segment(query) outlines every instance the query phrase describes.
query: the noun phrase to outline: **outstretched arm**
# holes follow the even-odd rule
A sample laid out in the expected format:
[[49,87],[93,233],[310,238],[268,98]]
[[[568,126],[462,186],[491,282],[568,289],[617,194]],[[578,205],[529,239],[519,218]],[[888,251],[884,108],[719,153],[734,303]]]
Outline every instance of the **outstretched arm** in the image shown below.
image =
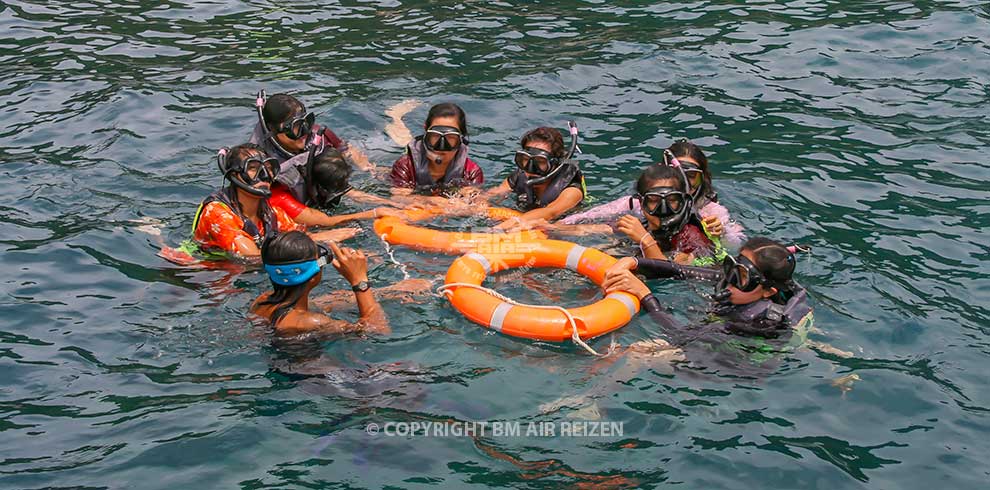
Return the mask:
[[395,203],[389,200],[378,196],[354,189],[353,189],[347,193],[347,197],[355,202],[377,206],[391,206]]
[[682,327],[661,305],[659,301],[645,284],[629,271],[625,271],[607,276],[602,285],[606,293],[621,291],[635,295],[639,298],[642,311],[646,312],[656,323],[669,331]]
[[385,132],[395,143],[398,147],[404,147],[412,141],[413,137],[409,129],[401,119],[409,112],[422,103],[414,99],[410,99],[401,102],[389,108],[385,113],[392,120],[385,126]]
[[681,265],[668,260],[662,260],[632,257],[625,257],[621,259],[606,272],[606,277],[626,271],[634,271],[650,279],[684,279],[702,280],[716,282],[722,278],[722,272],[718,269],[712,268]]
[[[516,218],[519,223],[547,221],[553,220],[578,204],[583,198],[583,194],[580,189],[571,187],[564,190],[555,200],[545,207],[531,210]],[[518,223],[512,223],[510,219],[494,228],[503,230],[517,225]]]

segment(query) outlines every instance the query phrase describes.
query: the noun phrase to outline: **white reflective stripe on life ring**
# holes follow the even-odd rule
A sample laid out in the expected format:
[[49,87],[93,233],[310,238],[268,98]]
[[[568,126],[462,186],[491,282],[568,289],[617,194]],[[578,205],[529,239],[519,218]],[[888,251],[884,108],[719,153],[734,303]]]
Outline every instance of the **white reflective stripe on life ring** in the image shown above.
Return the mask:
[[629,294],[611,293],[607,295],[606,294],[606,298],[611,298],[617,300],[621,302],[626,306],[628,311],[631,318],[635,317],[637,312],[637,308]]
[[469,253],[465,255],[465,258],[469,258],[477,262],[484,268],[486,275],[491,273],[491,264],[485,256],[478,253]]
[[587,249],[587,247],[576,245],[568,252],[566,260],[566,267],[570,270],[577,272],[579,264],[580,259],[584,253]]
[[492,314],[489,324],[490,328],[495,330],[501,332],[505,318],[510,310],[514,307],[512,304],[505,302],[501,302],[495,309]]

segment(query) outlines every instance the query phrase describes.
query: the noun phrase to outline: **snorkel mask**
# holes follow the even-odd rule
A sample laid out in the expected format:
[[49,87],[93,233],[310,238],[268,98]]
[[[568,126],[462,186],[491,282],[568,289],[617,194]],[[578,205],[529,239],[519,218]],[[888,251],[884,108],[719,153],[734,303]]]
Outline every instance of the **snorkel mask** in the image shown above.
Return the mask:
[[304,260],[280,263],[265,263],[264,267],[272,282],[280,286],[294,286],[305,283],[322,270],[322,268],[333,260],[333,255],[331,250],[322,244],[317,243],[318,255],[317,259]]
[[[315,114],[312,112],[299,112],[287,120],[280,123],[270,134],[273,139],[276,134],[284,134],[292,140],[297,140],[310,135],[315,124]],[[256,106],[261,127],[265,130],[267,130],[263,112],[267,99],[266,94],[264,90],[260,90],[257,95],[256,100]]]
[[[683,188],[678,188],[666,186],[658,186],[641,193],[637,193],[630,197],[629,205],[630,209],[634,209],[633,200],[639,201],[644,215],[649,215],[660,219],[660,225],[657,231],[664,235],[672,235],[676,233],[686,224],[692,213],[693,207],[692,195]],[[668,150],[664,150],[664,164],[677,169],[680,175],[679,181],[683,183],[684,187],[688,187],[687,178],[681,164]]]
[[265,182],[270,185],[274,183],[278,175],[280,166],[275,158],[253,154],[245,160],[232,162],[228,160],[229,148],[221,148],[218,153],[217,158],[218,167],[225,178],[238,188],[256,196],[267,198],[272,195],[270,189],[266,189],[255,187],[258,183]]
[[[723,260],[722,269],[722,277],[716,286],[714,300],[720,302],[725,302],[732,295],[728,288],[732,286],[742,292],[753,292],[759,285],[767,288],[776,287],[779,291],[786,285],[779,284],[765,276],[750,259],[740,254],[738,257],[728,256]],[[788,278],[793,274],[796,263],[795,252],[809,250],[795,245],[786,247],[789,253],[786,259],[790,270],[785,274]]]
[[527,173],[542,176],[546,176],[559,165],[560,159],[553,156],[550,152],[534,147],[525,147],[524,149],[516,151],[514,160],[517,167]]
[[704,183],[704,174],[702,169],[694,163],[686,161],[679,161],[681,168],[683,171],[687,180],[688,186],[692,199],[697,199],[700,193]]
[[539,148],[529,147],[516,151],[514,160],[517,167],[528,174],[539,176],[526,181],[526,186],[531,186],[541,184],[549,180],[563,168],[564,160],[571,160],[575,153],[581,151],[578,147],[578,129],[574,121],[568,121],[568,126],[571,137],[571,143],[566,157],[562,159],[555,157],[550,153]]
[[466,139],[457,127],[444,126],[436,125],[427,129],[423,137],[423,141],[427,149],[436,152],[443,152],[456,151]]
[[312,112],[300,113],[295,114],[290,120],[281,122],[274,132],[276,134],[284,134],[291,139],[296,140],[309,136],[315,123],[315,114]]
[[332,193],[324,191],[321,187],[317,192],[317,201],[316,203],[320,208],[329,209],[335,208],[340,202],[345,194],[353,189],[353,186],[348,185],[343,189]]
[[743,292],[750,292],[754,290],[759,286],[770,286],[769,282],[752,261],[742,255],[735,257],[729,255],[723,260],[722,269],[723,276],[717,286],[717,290],[727,290],[728,286],[732,286]]

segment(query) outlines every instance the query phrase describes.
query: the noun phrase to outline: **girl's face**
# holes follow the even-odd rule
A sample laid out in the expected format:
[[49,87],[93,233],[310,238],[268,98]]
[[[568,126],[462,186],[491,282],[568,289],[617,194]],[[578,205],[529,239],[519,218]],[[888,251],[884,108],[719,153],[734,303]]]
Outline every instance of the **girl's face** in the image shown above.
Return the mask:
[[703,183],[704,176],[699,163],[689,156],[677,157],[677,159],[682,163],[682,167],[688,180],[689,192],[693,195]]
[[[763,299],[768,298],[777,293],[776,287],[765,288],[762,284],[758,286],[753,290],[748,292],[744,292],[729,284],[728,289],[731,293],[729,299],[730,303],[736,305],[743,305],[750,304]],[[748,259],[755,264],[755,256],[751,250],[745,249],[739,254]]]
[[[237,191],[238,196],[243,199],[254,200],[261,199],[261,197],[238,188]],[[261,169],[255,165],[251,165],[244,172],[249,179],[253,179],[257,176]],[[267,157],[263,154],[255,151],[250,151],[244,162],[253,159],[264,161]],[[269,190],[272,183],[260,180],[250,186],[260,190]],[[245,184],[247,183],[241,176],[235,173],[230,177],[237,179]],[[277,165],[273,159],[269,164]]]
[[[676,179],[660,179],[649,183],[647,190],[659,187],[665,187],[676,188],[678,183]],[[659,229],[661,224],[661,218],[653,216],[644,211],[643,213],[646,218],[648,231],[653,232]]]
[[[552,148],[550,143],[544,141],[536,140],[531,140],[525,145],[529,148],[533,148],[541,150],[551,154]],[[540,177],[540,175],[530,173],[526,172],[526,175],[530,178]]]

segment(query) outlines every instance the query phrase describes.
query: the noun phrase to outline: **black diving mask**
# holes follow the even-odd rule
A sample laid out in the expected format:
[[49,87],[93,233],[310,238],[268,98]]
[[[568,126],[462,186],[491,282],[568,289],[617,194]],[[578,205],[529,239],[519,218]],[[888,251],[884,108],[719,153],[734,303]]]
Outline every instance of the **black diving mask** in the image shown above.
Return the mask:
[[431,126],[425,133],[423,139],[424,144],[429,150],[437,152],[454,151],[460,147],[464,139],[463,135],[458,128],[446,126]]
[[668,187],[655,187],[642,194],[635,195],[634,198],[640,201],[644,214],[648,214],[655,217],[664,218],[680,214],[688,204],[689,197],[688,194],[674,188]]
[[559,165],[560,160],[548,152],[539,148],[531,147],[525,147],[524,149],[516,151],[514,160],[517,167],[528,174],[542,176],[548,175]]
[[223,148],[218,152],[217,159],[218,166],[225,178],[237,187],[251,194],[266,198],[272,196],[269,188],[259,188],[254,186],[262,182],[273,184],[279,173],[280,165],[276,159],[255,154],[242,161],[236,162],[232,165],[227,158],[229,149]]
[[344,195],[353,189],[352,185],[347,185],[342,189],[335,192],[329,192],[318,186],[317,187],[317,203],[318,207],[326,209],[334,208],[339,205]]
[[315,115],[312,111],[304,114],[301,113],[294,116],[291,120],[283,122],[276,128],[275,133],[285,134],[291,139],[296,140],[310,135],[315,122]]
[[726,289],[729,285],[733,286],[743,292],[750,292],[754,290],[759,286],[768,286],[769,283],[765,277],[752,262],[746,257],[741,255],[737,258],[730,255],[723,260],[723,278],[717,289]]
[[280,166],[276,158],[252,156],[242,162],[240,169],[230,169],[237,172],[243,182],[250,186],[255,185],[262,182],[273,184],[278,175]]

